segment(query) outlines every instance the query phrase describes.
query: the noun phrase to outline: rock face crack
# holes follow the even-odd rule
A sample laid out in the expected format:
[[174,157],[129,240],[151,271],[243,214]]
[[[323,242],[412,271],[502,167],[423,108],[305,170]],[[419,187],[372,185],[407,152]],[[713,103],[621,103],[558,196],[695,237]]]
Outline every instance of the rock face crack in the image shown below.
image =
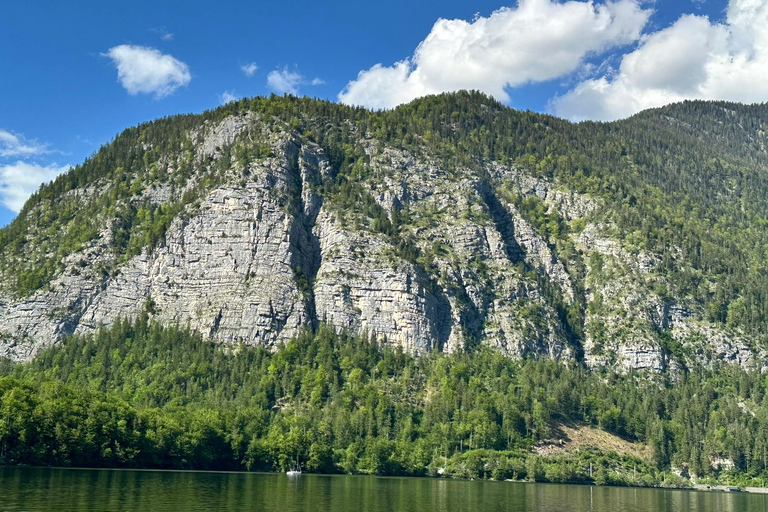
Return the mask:
[[320,167],[324,160],[317,147],[305,147],[296,139],[289,146],[286,152],[289,158],[289,170],[293,181],[292,199],[296,229],[291,231],[294,238],[291,244],[293,251],[292,266],[296,283],[303,296],[309,318],[308,323],[313,330],[319,326],[315,304],[314,285],[321,262],[320,240],[314,231],[315,222],[323,202],[322,197],[314,191],[320,186],[322,178]]
[[490,185],[486,181],[477,185],[477,190],[487,207],[496,228],[501,235],[507,257],[514,264],[521,262],[525,262],[526,250],[516,241],[515,234],[514,223],[509,213],[499,200]]
[[215,336],[219,329],[220,325],[223,315],[223,309],[220,309],[214,320],[213,326],[210,333],[210,336],[213,337]]
[[477,190],[487,207],[496,228],[502,238],[507,256],[512,264],[523,263],[526,272],[535,271],[537,287],[544,299],[557,315],[553,320],[559,323],[559,327],[565,335],[567,340],[573,349],[573,353],[577,360],[583,359],[583,349],[578,337],[575,333],[574,326],[570,325],[561,289],[551,281],[548,274],[534,267],[528,259],[525,247],[518,241],[515,235],[515,222],[506,207],[500,202],[493,189],[487,182],[483,182],[478,185]]

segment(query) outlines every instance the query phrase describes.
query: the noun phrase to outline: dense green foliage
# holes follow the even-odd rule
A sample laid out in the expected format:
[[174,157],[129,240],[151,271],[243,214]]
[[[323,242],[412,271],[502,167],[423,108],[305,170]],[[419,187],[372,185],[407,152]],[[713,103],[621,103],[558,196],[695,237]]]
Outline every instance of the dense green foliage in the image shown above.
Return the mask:
[[[448,476],[493,478],[527,478],[545,481],[595,481],[599,483],[658,485],[670,465],[685,466],[700,476],[750,479],[766,473],[768,441],[768,407],[763,403],[768,384],[763,376],[727,367],[713,374],[681,375],[674,382],[665,377],[603,375],[549,361],[513,361],[486,349],[470,354],[434,354],[417,358],[378,345],[374,340],[337,333],[322,325],[316,333],[306,332],[275,352],[247,346],[217,347],[191,332],[150,323],[145,315],[134,324],[123,321],[92,336],[75,336],[24,365],[2,364],[0,383],[0,458],[2,462],[53,465],[218,469],[284,470],[298,457],[309,471],[412,475],[436,474],[441,467]],[[595,426],[632,440],[650,444],[652,456],[647,460],[590,450],[549,458],[531,454],[532,446],[551,435],[552,426],[562,422]],[[734,460],[736,472],[716,474],[708,462],[716,457]]]

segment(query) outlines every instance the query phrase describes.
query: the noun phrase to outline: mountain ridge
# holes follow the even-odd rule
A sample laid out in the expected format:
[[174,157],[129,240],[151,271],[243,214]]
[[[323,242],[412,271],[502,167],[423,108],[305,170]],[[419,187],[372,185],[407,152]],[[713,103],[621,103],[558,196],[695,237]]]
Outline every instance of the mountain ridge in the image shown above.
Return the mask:
[[373,112],[315,100],[281,97],[246,99],[203,114],[167,118],[128,129],[82,165],[34,194],[12,225],[1,230],[0,353],[24,361],[72,332],[83,333],[137,313],[148,304],[159,321],[190,326],[216,342],[274,345],[322,322],[357,332],[367,332],[414,353],[466,350],[483,343],[507,355],[584,361],[587,365],[662,371],[724,360],[747,366],[765,367],[762,259],[768,240],[760,229],[765,221],[765,130],[768,108],[715,102],[689,102],[644,112],[617,123],[572,123],[549,116],[512,110],[476,92],[427,97],[388,112]]

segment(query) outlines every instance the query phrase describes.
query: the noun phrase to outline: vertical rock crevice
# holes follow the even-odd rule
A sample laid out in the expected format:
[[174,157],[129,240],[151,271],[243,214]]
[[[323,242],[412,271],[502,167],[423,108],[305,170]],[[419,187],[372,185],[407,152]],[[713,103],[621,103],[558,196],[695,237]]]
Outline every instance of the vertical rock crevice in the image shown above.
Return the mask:
[[515,232],[514,223],[506,208],[501,203],[490,185],[486,182],[480,182],[476,188],[478,193],[488,209],[495,227],[501,236],[505,251],[512,264],[516,264],[520,262],[525,263],[526,251],[518,242],[515,236]]
[[315,300],[314,285],[321,261],[320,239],[313,229],[324,200],[315,190],[320,185],[321,175],[321,166],[326,162],[318,147],[304,144],[297,138],[293,138],[286,147],[286,153],[292,188],[291,210],[294,218],[294,225],[291,231],[291,264],[296,285],[302,295],[308,315],[307,324],[312,330],[316,329],[319,325]]
[[478,193],[487,207],[494,225],[501,236],[507,256],[512,264],[523,263],[526,273],[535,271],[537,289],[548,306],[557,313],[557,320],[568,343],[574,350],[574,355],[578,361],[583,360],[583,349],[581,340],[577,330],[577,326],[572,325],[572,320],[569,316],[567,307],[563,292],[550,278],[548,274],[534,267],[526,257],[526,249],[517,239],[515,235],[515,222],[511,214],[498,198],[491,185],[486,182],[481,182],[477,187]]

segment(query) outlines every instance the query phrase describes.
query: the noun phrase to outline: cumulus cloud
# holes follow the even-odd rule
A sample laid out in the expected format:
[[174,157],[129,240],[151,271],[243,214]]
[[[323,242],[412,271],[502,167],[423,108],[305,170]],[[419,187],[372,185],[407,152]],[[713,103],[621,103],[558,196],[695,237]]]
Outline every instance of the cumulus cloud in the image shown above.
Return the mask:
[[637,49],[623,56],[618,70],[600,77],[583,81],[566,94],[551,101],[551,108],[556,114],[576,120],[583,119],[611,120],[631,115],[641,110],[687,99],[718,99],[750,103],[768,100],[768,21],[768,0],[730,0],[724,23],[712,23],[706,16],[684,15],[671,26],[643,37]]
[[241,71],[248,77],[252,77],[258,69],[258,65],[254,62],[249,62],[251,63],[245,64],[240,66]]
[[148,94],[154,94],[157,99],[170,95],[180,87],[188,85],[191,79],[191,75],[188,66],[170,55],[162,54],[159,50],[149,47],[130,45],[120,45],[112,48],[104,55],[109,57],[117,67],[118,73],[118,80],[131,96],[141,93]]
[[426,39],[420,43],[412,57],[389,66],[378,64],[362,72],[338,95],[341,102],[375,108],[389,108],[427,94],[466,89],[481,90],[503,101],[509,101],[506,88],[558,78],[578,70],[586,57],[637,41],[651,11],[640,7],[639,0],[622,0],[600,4],[578,1],[559,2],[555,0],[521,0],[516,8],[502,8],[485,17],[477,17],[472,21],[439,19],[435,24]]
[[7,157],[30,156],[38,155],[47,152],[46,146],[33,140],[31,141],[27,140],[21,135],[0,129],[0,157]]
[[278,93],[289,93],[294,95],[298,95],[300,86],[305,85],[317,86],[325,83],[322,79],[318,78],[309,81],[301,74],[297,71],[292,71],[285,67],[282,69],[274,70],[269,73],[267,77],[267,84],[269,88]]
[[42,184],[50,181],[60,174],[67,171],[71,166],[43,165],[19,161],[14,164],[0,165],[0,204],[15,212],[19,212],[30,195],[36,191]]

